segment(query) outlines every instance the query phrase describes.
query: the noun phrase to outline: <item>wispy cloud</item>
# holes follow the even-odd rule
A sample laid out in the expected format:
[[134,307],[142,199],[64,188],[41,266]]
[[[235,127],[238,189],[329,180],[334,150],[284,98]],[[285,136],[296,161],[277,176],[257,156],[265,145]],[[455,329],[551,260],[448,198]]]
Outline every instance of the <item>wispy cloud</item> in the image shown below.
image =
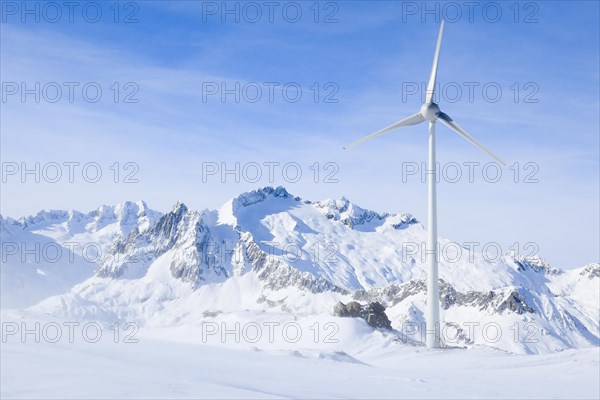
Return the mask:
[[[403,84],[424,82],[428,74],[437,27],[433,20],[401,22],[397,3],[340,2],[339,23],[327,25],[304,20],[299,24],[204,23],[197,3],[148,2],[141,4],[140,22],[131,26],[90,26],[2,24],[2,82],[96,82],[103,88],[103,100],[93,104],[79,98],[73,102],[21,102],[16,95],[2,103],[2,161],[97,161],[107,168],[115,162],[136,162],[140,167],[138,184],[22,184],[14,180],[2,185],[2,214],[17,216],[47,207],[90,209],[101,203],[114,203],[127,199],[144,199],[156,208],[165,209],[180,198],[196,208],[216,207],[239,192],[267,184],[282,184],[303,197],[315,199],[345,195],[360,204],[379,210],[412,212],[424,220],[426,188],[421,182],[400,182],[402,162],[424,163],[426,154],[425,126],[412,127],[348,153],[341,146],[418,110],[420,96],[402,97]],[[440,67],[440,84],[463,86],[464,94],[457,102],[440,100],[440,105],[478,139],[512,162],[535,162],[539,167],[540,182],[532,185],[515,184],[506,178],[497,184],[441,184],[441,233],[452,238],[488,237],[509,244],[513,240],[540,240],[545,255],[559,263],[593,261],[598,251],[598,65],[598,21],[581,12],[584,3],[553,9],[542,7],[539,24],[448,23]],[[238,163],[299,162],[305,177],[295,184],[277,174],[273,182],[202,181],[202,162]],[[440,126],[440,162],[489,162],[482,153]],[[230,93],[222,103],[220,93],[208,97],[202,88],[208,83],[230,88],[258,85],[264,92],[258,102],[234,101]],[[315,183],[310,166],[332,162],[338,167],[338,184]],[[498,103],[484,100],[480,87],[489,82],[500,84],[504,94]],[[302,88],[303,99],[295,103],[283,99],[282,87],[289,82]],[[537,84],[536,103],[523,103],[528,81]],[[135,103],[122,102],[128,82],[136,83]],[[336,104],[324,101],[326,83],[334,83]],[[472,103],[467,97],[464,82],[480,83]],[[274,101],[268,101],[266,82],[277,82]],[[552,27],[560,19],[566,34],[557,38]],[[556,226],[568,224],[573,233],[565,237]],[[119,83],[119,102],[112,101],[114,81]]]

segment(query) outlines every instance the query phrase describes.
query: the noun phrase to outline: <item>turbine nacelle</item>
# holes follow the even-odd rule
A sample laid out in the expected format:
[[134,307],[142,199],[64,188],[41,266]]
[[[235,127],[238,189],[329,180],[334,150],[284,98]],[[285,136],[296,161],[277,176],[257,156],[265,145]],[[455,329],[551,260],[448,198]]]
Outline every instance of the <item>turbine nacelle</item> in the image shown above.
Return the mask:
[[377,137],[404,127],[420,124],[426,121],[432,124],[438,121],[498,161],[500,164],[505,165],[504,161],[498,157],[472,137],[447,114],[441,111],[439,107],[433,100],[435,92],[439,57],[444,26],[444,21],[442,20],[439,31],[431,72],[425,94],[425,101],[422,105],[418,113],[412,115],[369,135],[362,138],[344,147],[349,149]]
[[421,107],[419,113],[424,119],[430,122],[435,122],[438,118],[439,112],[440,114],[440,109],[437,104],[436,104],[432,102],[427,102],[429,103],[424,103]]

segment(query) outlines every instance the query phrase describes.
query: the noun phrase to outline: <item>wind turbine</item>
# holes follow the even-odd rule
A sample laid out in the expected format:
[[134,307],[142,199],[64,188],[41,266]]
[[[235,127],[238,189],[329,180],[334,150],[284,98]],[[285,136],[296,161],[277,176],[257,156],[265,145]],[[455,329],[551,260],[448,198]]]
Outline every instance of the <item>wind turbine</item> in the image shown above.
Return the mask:
[[463,129],[448,115],[442,112],[437,104],[433,102],[440,50],[444,26],[444,20],[442,20],[440,27],[431,71],[426,91],[426,98],[418,113],[403,119],[381,130],[360,139],[345,148],[349,149],[384,134],[403,127],[419,124],[425,121],[429,122],[429,147],[428,168],[426,172],[428,179],[428,236],[426,252],[427,260],[427,300],[426,323],[426,347],[431,348],[441,347],[440,328],[438,268],[437,229],[436,182],[436,155],[435,132],[436,122],[439,121],[475,146],[482,150],[503,165],[507,165],[503,161],[471,136]]

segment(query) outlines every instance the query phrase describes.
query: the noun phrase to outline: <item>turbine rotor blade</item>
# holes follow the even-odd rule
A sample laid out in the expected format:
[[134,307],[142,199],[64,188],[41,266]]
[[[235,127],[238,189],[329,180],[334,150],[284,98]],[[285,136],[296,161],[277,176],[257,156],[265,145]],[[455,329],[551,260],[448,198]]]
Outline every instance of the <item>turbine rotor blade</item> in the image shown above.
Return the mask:
[[505,162],[485,147],[470,135],[454,121],[451,117],[441,111],[438,115],[439,121],[471,143],[489,155],[501,164],[501,165],[506,166]]
[[432,68],[429,79],[426,91],[426,98],[425,102],[427,103],[432,102],[435,90],[436,79],[437,75],[438,64],[440,51],[445,20],[442,20],[441,23],[436,47],[434,57]]
[[397,129],[408,126],[419,124],[425,120],[420,113],[418,113],[411,116],[401,120],[387,127],[369,135],[362,138],[344,147],[346,149],[350,149],[356,146],[374,138]]

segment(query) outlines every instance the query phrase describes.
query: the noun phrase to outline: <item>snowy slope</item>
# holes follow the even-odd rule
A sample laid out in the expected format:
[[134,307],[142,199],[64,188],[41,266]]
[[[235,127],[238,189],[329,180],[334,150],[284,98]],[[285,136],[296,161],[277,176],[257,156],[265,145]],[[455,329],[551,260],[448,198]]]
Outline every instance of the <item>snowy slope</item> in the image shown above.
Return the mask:
[[[422,347],[405,345],[384,332],[374,332],[360,321],[349,319],[338,320],[337,342],[325,343],[325,330],[321,328],[321,338],[316,341],[309,327],[318,322],[322,328],[328,319],[325,315],[298,318],[304,334],[298,343],[282,340],[281,331],[276,331],[273,344],[264,339],[258,343],[234,342],[231,333],[226,343],[219,340],[219,334],[211,335],[208,343],[203,342],[201,329],[188,326],[161,329],[142,327],[127,341],[124,331],[116,342],[114,332],[105,327],[99,341],[93,343],[82,338],[81,326],[75,328],[74,339],[71,344],[66,333],[58,343],[23,343],[17,335],[10,336],[2,346],[0,357],[0,398],[211,398],[362,398],[366,399],[401,398],[534,398],[597,399],[600,394],[598,348],[576,349],[550,354],[526,356],[510,354],[485,347],[429,351]],[[274,319],[266,317],[254,317],[238,312],[230,315],[229,326],[235,321],[263,322]],[[3,321],[22,321],[23,315],[3,313]],[[206,317],[206,321],[216,322],[216,318]],[[295,320],[288,312],[286,321]]]
[[[318,322],[322,325],[328,320],[320,315],[304,322],[303,340],[297,343],[283,341],[280,331],[276,332],[274,344],[264,340],[259,343],[222,343],[216,339],[204,344],[201,329],[191,327],[160,329],[141,327],[132,339],[137,341],[125,341],[124,331],[116,343],[113,332],[106,327],[100,340],[93,343],[82,339],[81,327],[76,328],[73,344],[69,342],[66,334],[58,343],[22,343],[17,335],[8,338],[0,355],[0,397],[5,398],[234,398],[362,398],[366,399],[401,398],[536,398],[597,399],[600,394],[598,379],[599,362],[597,349],[577,349],[551,354],[527,356],[514,355],[484,347],[438,351],[428,351],[421,347],[404,345],[383,332],[373,332],[358,320],[340,319],[336,343],[324,343],[324,336],[316,343],[308,327]],[[22,315],[4,315],[3,321],[21,320]],[[234,313],[230,319],[245,322],[244,313]],[[264,317],[252,321],[264,322]]]

